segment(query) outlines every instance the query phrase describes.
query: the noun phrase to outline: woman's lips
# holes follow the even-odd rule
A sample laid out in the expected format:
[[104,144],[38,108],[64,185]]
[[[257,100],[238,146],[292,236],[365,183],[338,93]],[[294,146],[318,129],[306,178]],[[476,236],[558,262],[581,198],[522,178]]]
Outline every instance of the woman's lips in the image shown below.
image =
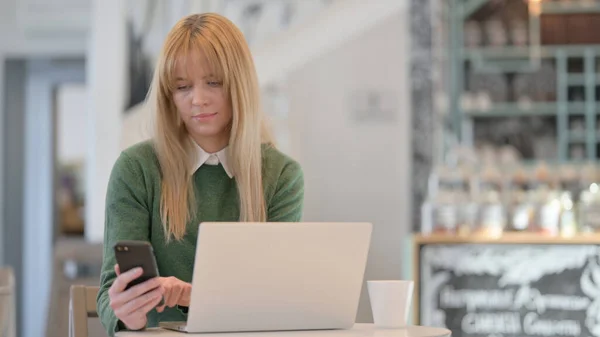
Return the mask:
[[211,119],[215,117],[218,113],[219,112],[214,112],[216,113],[208,113],[200,114],[192,116],[193,119],[201,121],[206,121]]

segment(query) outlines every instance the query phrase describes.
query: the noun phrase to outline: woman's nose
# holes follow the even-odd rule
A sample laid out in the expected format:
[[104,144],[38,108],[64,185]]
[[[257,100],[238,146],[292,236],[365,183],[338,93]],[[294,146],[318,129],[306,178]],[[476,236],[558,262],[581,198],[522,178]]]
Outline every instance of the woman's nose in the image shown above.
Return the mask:
[[196,106],[200,106],[207,105],[208,103],[208,98],[206,92],[200,88],[196,89],[194,89],[193,94],[192,100],[192,104]]

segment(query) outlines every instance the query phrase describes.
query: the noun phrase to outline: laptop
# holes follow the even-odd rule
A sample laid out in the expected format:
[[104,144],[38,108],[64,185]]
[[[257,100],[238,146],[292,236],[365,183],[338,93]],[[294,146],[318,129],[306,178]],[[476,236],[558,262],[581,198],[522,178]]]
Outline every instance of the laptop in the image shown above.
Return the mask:
[[167,329],[191,333],[269,331],[347,329],[354,326],[360,297],[371,239],[372,227],[370,223],[221,223],[200,223],[198,236],[192,284],[192,290],[187,322],[162,322],[160,326]]

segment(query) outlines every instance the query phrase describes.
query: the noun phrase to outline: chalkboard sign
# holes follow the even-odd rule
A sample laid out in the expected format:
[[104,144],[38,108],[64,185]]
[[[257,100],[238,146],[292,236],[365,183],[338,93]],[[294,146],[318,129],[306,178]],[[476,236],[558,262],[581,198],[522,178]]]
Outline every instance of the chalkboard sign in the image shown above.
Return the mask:
[[481,336],[492,337],[527,336],[579,336],[600,337],[600,246],[591,245],[538,244],[534,245],[504,244],[428,244],[420,246],[419,279],[419,324],[449,328],[453,337]]

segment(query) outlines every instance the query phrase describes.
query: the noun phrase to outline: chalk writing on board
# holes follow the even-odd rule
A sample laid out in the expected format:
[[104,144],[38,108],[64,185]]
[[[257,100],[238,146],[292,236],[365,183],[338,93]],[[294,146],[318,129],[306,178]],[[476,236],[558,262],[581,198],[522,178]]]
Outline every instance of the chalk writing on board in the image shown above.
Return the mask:
[[600,337],[600,247],[593,245],[510,245],[500,244],[432,245],[421,247],[420,274],[421,279],[420,302],[420,324],[451,328],[454,337],[467,336],[485,336],[496,337],[519,336],[588,336]]

